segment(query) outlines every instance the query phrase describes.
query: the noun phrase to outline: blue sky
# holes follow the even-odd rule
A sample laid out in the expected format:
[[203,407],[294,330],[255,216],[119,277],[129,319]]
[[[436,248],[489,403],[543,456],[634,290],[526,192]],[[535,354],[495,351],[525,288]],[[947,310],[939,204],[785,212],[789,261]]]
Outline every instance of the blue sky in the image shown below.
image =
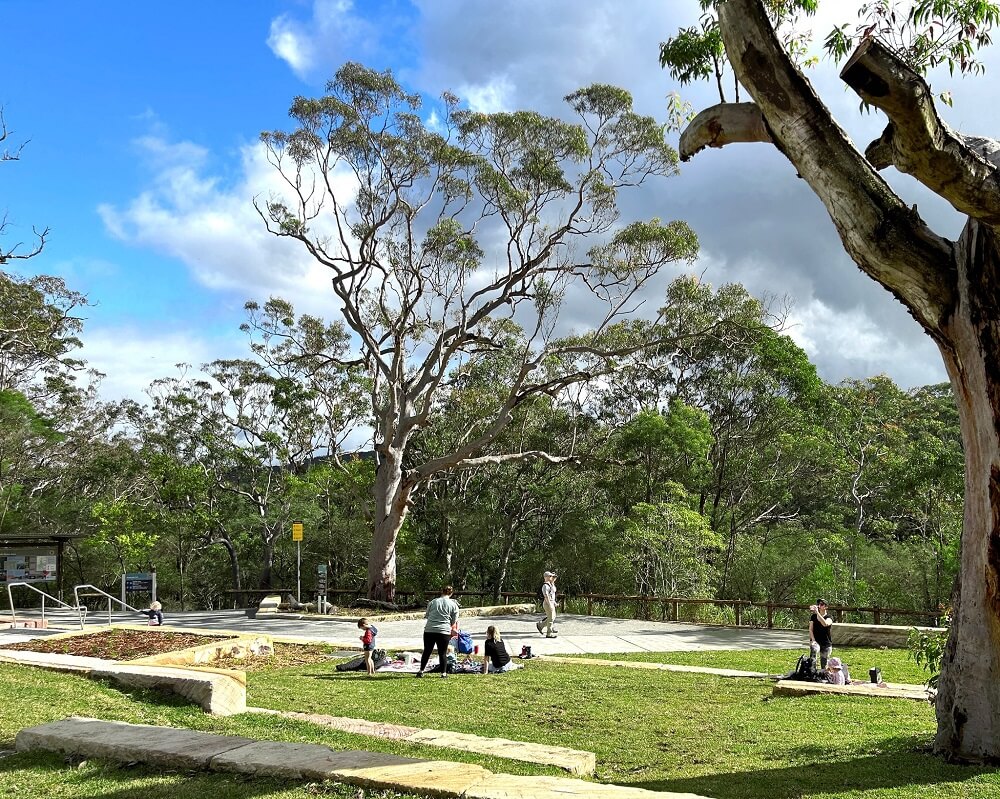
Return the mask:
[[[19,162],[0,166],[0,210],[7,209],[13,227],[3,246],[30,239],[32,225],[52,228],[44,253],[21,270],[60,275],[95,304],[87,313],[84,357],[106,374],[106,397],[140,396],[143,387],[181,361],[197,364],[240,352],[242,303],[278,293],[302,310],[335,319],[337,308],[324,290],[325,277],[295,249],[266,235],[251,202],[277,184],[256,143],[260,131],[285,126],[287,107],[296,94],[317,95],[336,67],[349,58],[395,71],[409,87],[433,96],[449,88],[483,111],[527,107],[558,114],[562,95],[594,81],[621,84],[634,93],[639,111],[664,117],[665,95],[675,88],[657,65],[658,42],[697,18],[696,0],[485,3],[459,0],[238,2],[234,0],[161,3],[0,0],[4,46],[0,54],[0,100],[14,142],[30,139]],[[700,155],[667,188],[640,196],[631,208],[638,215],[688,219],[699,234],[704,254],[696,268],[715,284],[739,279],[755,292],[787,295],[794,303],[792,332],[831,381],[886,372],[906,386],[944,379],[936,351],[904,311],[848,261],[819,203],[770,145],[750,145]],[[957,85],[953,124],[971,133],[997,134],[998,122],[987,81]],[[881,130],[881,120],[857,115],[857,102],[838,85],[834,68],[824,64],[814,81],[862,147]],[[957,217],[903,180],[900,188],[915,193],[922,211],[944,236],[957,234]],[[696,107],[712,101],[708,86],[683,90]],[[832,16],[815,24],[823,31]]]

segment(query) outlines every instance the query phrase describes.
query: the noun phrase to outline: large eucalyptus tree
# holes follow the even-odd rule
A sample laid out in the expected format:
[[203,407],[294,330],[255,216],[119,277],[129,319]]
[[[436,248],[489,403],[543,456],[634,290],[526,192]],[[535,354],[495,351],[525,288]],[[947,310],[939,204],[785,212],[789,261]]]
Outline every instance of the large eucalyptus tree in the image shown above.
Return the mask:
[[[995,3],[924,0],[903,4],[885,1],[866,5],[871,18],[858,29],[858,42],[840,75],[867,105],[884,113],[889,120],[883,134],[862,153],[851,142],[795,62],[797,39],[776,33],[774,22],[791,12],[815,10],[818,0],[704,0],[702,6],[716,8],[703,33],[685,31],[687,47],[668,41],[660,54],[679,78],[720,76],[725,60],[753,102],[721,104],[705,110],[693,119],[681,138],[680,157],[689,158],[704,148],[751,141],[773,142],[824,204],[847,251],[861,269],[898,298],[938,345],[957,399],[964,445],[966,493],[960,575],[953,600],[953,621],[936,702],[938,752],[969,760],[1000,760],[1000,582],[1000,229],[1000,142],[956,133],[941,120],[923,70],[940,62],[965,72],[976,68],[974,49],[989,42],[989,32],[1000,16]],[[896,194],[878,172],[891,166],[912,176],[969,218],[959,239],[952,242],[931,230],[915,209]],[[846,55],[855,43],[844,26],[827,39],[833,53]]]
[[[695,256],[696,238],[684,223],[637,222],[622,224],[617,209],[618,192],[676,172],[677,153],[665,143],[664,129],[651,118],[634,114],[629,93],[609,86],[593,86],[566,97],[575,123],[531,112],[473,113],[447,93],[433,113],[420,117],[421,97],[406,93],[393,76],[349,63],[339,70],[321,99],[296,98],[290,110],[295,130],[262,134],[273,163],[287,181],[286,198],[272,197],[259,208],[271,233],[299,241],[312,258],[329,268],[333,293],[358,348],[346,362],[362,366],[370,378],[375,445],[378,455],[373,546],[367,577],[371,598],[392,599],[396,581],[396,541],[417,490],[441,472],[535,457],[558,462],[570,456],[537,450],[486,452],[522,405],[541,395],[561,396],[565,389],[613,369],[616,361],[646,344],[635,328],[615,322],[635,308],[635,293],[664,265]],[[421,461],[411,461],[411,438],[431,420],[452,379],[477,360],[497,353],[514,361],[494,409],[463,432],[452,451]],[[587,331],[568,339],[554,335],[561,301],[568,290],[590,305]]]

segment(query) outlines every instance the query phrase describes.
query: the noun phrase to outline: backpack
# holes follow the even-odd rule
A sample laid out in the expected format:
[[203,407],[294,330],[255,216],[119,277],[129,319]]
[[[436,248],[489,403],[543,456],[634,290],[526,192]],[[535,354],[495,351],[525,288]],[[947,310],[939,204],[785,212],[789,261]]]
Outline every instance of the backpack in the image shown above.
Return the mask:
[[456,649],[459,654],[471,654],[474,650],[474,645],[473,640],[470,634],[463,632],[459,632],[456,641]]
[[795,669],[785,679],[813,682],[820,682],[816,669],[814,657],[803,655],[799,657]]

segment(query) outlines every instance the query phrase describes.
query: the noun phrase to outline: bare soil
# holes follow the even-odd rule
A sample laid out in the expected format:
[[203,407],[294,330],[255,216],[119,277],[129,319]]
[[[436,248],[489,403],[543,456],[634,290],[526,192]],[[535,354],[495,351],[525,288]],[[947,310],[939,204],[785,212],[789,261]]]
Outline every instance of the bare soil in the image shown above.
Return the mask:
[[92,657],[110,660],[132,660],[224,640],[226,636],[215,637],[154,630],[143,631],[120,629],[113,629],[95,633],[54,640],[36,639],[7,647],[14,650]]
[[319,663],[333,662],[330,655],[334,650],[326,645],[309,645],[291,644],[274,642],[274,654],[270,656],[259,656],[251,655],[244,658],[222,658],[212,663],[214,667],[234,669],[250,672],[288,668]]

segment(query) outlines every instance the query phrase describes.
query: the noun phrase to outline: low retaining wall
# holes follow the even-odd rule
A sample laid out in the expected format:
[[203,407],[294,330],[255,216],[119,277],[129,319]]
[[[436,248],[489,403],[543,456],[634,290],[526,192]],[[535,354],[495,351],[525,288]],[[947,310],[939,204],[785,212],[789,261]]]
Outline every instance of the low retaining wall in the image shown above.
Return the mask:
[[835,623],[832,628],[833,643],[835,648],[844,646],[897,648],[902,649],[907,647],[907,641],[911,630],[916,629],[923,633],[946,632],[946,628],[923,627],[913,627],[859,624]]
[[244,659],[249,656],[271,656],[274,651],[273,640],[267,635],[251,635],[204,644],[186,649],[162,653],[126,662],[135,665],[180,666],[201,666],[210,665],[222,658]]

